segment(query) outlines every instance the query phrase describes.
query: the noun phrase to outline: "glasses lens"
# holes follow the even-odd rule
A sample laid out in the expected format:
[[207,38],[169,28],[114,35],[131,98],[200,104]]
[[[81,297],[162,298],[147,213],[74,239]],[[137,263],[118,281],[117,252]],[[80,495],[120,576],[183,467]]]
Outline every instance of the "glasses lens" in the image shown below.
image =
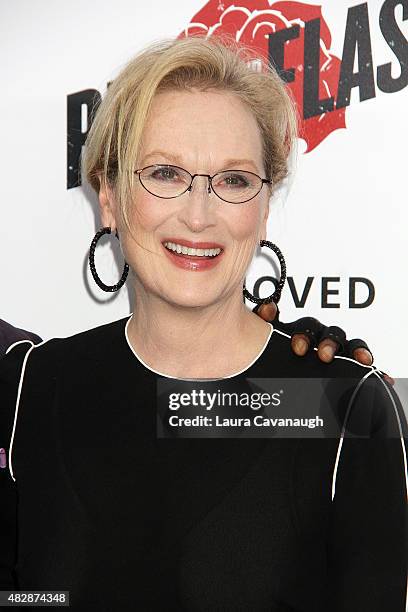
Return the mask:
[[212,187],[215,193],[222,199],[228,202],[235,203],[240,203],[249,200],[259,193],[262,186],[262,179],[253,173],[244,171],[237,171],[231,170],[218,173],[213,178],[212,183]]
[[184,169],[170,165],[152,165],[143,169],[139,174],[142,185],[151,193],[159,197],[166,198],[175,197],[182,194],[189,187],[191,180],[190,176]]

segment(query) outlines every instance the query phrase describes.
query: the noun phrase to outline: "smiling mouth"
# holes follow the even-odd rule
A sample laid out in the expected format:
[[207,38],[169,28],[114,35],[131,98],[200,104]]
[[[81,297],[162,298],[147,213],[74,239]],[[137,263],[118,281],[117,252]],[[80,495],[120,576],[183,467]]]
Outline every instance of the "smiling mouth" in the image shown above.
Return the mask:
[[176,255],[183,257],[187,256],[199,259],[213,259],[217,257],[224,249],[218,248],[207,248],[203,249],[197,248],[191,248],[177,243],[169,242],[163,242],[164,247]]

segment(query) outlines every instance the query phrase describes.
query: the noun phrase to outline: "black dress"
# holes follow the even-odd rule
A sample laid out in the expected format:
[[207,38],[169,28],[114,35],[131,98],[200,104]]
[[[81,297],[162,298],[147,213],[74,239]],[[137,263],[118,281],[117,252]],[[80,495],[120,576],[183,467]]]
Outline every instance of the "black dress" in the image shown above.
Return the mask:
[[[352,379],[370,439],[329,437],[320,439],[290,438],[157,438],[156,398],[158,375],[137,359],[124,333],[128,317],[67,338],[53,339],[35,346],[25,341],[12,346],[0,362],[1,407],[0,444],[12,453],[8,468],[0,470],[0,590],[69,590],[71,611],[126,612],[131,610],[252,612],[269,611],[315,612],[405,612],[407,573],[406,419],[396,394],[373,369],[341,356],[328,365],[320,362],[315,352],[301,359],[291,352],[289,336],[274,330],[260,355],[246,370],[228,380],[238,384],[244,377],[323,378],[333,382],[330,401],[340,421],[344,416],[345,389],[337,382]],[[405,438],[380,433],[402,429]]]

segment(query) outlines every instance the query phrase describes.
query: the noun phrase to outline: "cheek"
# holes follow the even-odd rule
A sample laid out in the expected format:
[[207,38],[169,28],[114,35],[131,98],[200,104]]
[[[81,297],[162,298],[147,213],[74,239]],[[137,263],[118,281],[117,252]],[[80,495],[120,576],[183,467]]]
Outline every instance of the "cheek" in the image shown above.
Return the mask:
[[150,242],[154,242],[155,238],[155,232],[168,218],[172,216],[172,208],[168,201],[159,199],[146,192],[138,194],[133,203],[130,213],[130,221],[133,233],[138,237],[139,241],[147,245]]
[[139,272],[146,267],[146,262],[158,251],[156,233],[156,229],[163,221],[167,214],[164,206],[157,202],[158,199],[146,192],[144,193],[137,193],[128,209],[128,216],[130,231],[123,225],[121,240],[123,252],[126,260],[133,269]]
[[261,208],[259,202],[252,202],[247,204],[243,204],[242,207],[238,207],[231,210],[226,210],[223,214],[224,223],[228,226],[232,240],[245,241],[256,242],[261,224]]

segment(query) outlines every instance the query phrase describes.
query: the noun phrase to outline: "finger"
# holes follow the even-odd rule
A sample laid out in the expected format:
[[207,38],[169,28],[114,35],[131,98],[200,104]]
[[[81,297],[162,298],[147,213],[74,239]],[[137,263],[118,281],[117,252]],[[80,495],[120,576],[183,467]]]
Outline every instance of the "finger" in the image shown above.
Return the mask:
[[[326,347],[326,343],[322,344],[326,339],[330,340],[336,344],[336,352],[341,353],[343,352],[346,344],[346,334],[343,329],[337,326],[331,325],[333,326],[324,326],[322,330],[319,341],[319,346]],[[329,349],[334,345],[328,343],[329,348],[325,349],[322,354],[326,353],[327,357],[331,360],[334,356]]]
[[317,340],[320,336],[321,330],[323,326],[317,319],[310,317],[304,317],[294,322],[294,327],[292,333],[293,336],[299,334],[306,337],[309,344],[308,349],[312,348],[316,346]]
[[[357,338],[348,341],[345,353],[348,356],[357,360],[365,365],[370,365],[374,362],[373,356],[367,344],[364,340]],[[370,357],[371,357],[371,361],[366,362],[361,361],[361,359],[355,356],[360,348],[367,352]],[[363,356],[364,359],[364,353],[360,352],[358,354],[359,357]]]
[[330,363],[333,359],[339,348],[339,344],[333,340],[329,338],[325,338],[324,340],[320,341],[317,352],[320,360],[326,363]]
[[271,303],[262,304],[252,310],[259,316],[266,321],[273,321],[276,317],[278,310],[277,305],[273,302],[269,302]]
[[303,334],[296,334],[292,337],[291,344],[292,348],[295,353],[300,356],[304,356],[310,348],[310,341],[307,335]]
[[362,347],[353,350],[353,358],[364,365],[368,365],[368,366],[372,365],[373,361],[373,358],[370,352],[366,349]]
[[306,334],[296,334],[292,337],[291,344],[292,348],[295,353],[299,356],[304,356],[309,349],[310,345],[310,340]]
[[395,379],[388,375],[389,374],[383,373],[383,377],[390,385],[394,386],[395,384]]

